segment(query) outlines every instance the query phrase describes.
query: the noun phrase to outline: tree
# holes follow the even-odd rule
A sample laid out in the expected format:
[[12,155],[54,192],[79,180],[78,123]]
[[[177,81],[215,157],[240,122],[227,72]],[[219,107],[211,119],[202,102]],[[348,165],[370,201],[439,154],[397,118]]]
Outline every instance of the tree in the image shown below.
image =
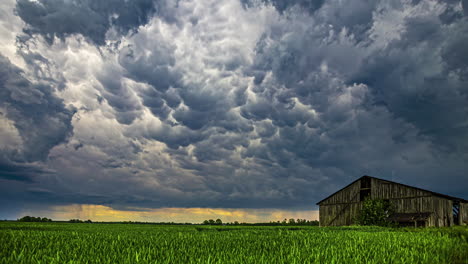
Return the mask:
[[31,216],[25,216],[17,220],[17,221],[22,222],[51,222],[52,220],[45,217],[44,218]]
[[222,225],[222,220],[220,219],[216,219],[215,224],[218,225]]
[[319,221],[315,220],[311,221],[308,221],[308,224],[314,226],[319,226]]
[[221,221],[220,219],[217,219],[216,221],[212,219],[208,219],[210,220],[204,220],[203,223],[205,225],[213,225],[217,224],[217,222],[218,220]]
[[358,217],[356,222],[360,225],[370,225],[385,226],[389,226],[393,223],[388,218],[393,214],[394,210],[391,203],[387,200],[381,199],[368,199],[364,201],[363,206]]
[[29,216],[25,216],[21,218],[16,221],[23,222],[31,222],[31,217]]

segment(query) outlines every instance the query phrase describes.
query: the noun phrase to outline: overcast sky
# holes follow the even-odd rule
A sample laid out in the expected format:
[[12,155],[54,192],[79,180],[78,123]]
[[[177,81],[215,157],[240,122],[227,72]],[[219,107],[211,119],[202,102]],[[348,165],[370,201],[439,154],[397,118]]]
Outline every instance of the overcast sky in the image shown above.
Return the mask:
[[0,218],[16,219],[26,213],[63,218],[76,216],[96,218],[99,211],[140,220],[142,214],[154,221],[171,219],[169,214],[188,215],[180,221],[201,216],[229,215],[231,220],[258,221],[290,215],[315,219],[318,201],[364,174],[465,198],[468,194],[468,1],[446,0],[151,0],[1,0],[0,5],[0,194]]

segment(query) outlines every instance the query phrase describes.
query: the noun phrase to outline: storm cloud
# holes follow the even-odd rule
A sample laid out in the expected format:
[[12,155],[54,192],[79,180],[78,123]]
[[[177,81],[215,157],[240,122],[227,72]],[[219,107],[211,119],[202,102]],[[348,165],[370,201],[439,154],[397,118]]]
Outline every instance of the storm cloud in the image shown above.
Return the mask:
[[21,144],[16,146],[9,156],[24,160],[29,162],[38,160],[42,161],[46,159],[51,148],[65,141],[72,133],[72,129],[71,120],[74,112],[73,107],[67,109],[61,99],[54,95],[53,89],[46,84],[36,83],[32,83],[24,76],[23,71],[14,65],[5,57],[0,55],[0,99],[0,107],[6,119],[13,122],[14,126],[21,139]]
[[149,0],[126,1],[122,0],[96,1],[89,0],[83,1],[43,0],[38,1],[20,0],[16,4],[16,13],[28,26],[24,28],[24,32],[31,34],[41,34],[50,44],[56,37],[61,39],[73,34],[80,34],[88,38],[93,42],[100,45],[105,44],[106,38],[106,34],[112,26],[120,33],[125,34],[130,31],[135,30],[141,25],[146,24],[154,13],[164,5],[155,1]]
[[41,196],[41,204],[93,204],[109,206],[115,209],[175,207],[263,208],[314,209],[314,203],[360,176],[367,174],[466,198],[468,162],[468,51],[466,47],[468,28],[465,2],[424,0],[360,1],[248,1],[242,0],[120,1],[18,0],[9,11],[22,20],[16,24],[16,55],[9,54],[0,58],[1,160],[2,179],[30,197]]

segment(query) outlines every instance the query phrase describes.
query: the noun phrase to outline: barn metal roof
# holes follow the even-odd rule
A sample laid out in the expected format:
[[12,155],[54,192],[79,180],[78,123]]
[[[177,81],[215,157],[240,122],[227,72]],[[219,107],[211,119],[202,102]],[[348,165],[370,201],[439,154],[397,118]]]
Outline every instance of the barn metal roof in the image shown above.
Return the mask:
[[377,179],[378,180],[387,182],[400,185],[411,188],[431,193],[432,195],[456,201],[459,201],[464,203],[468,203],[468,200],[466,200],[462,198],[455,197],[439,193],[412,186],[411,186],[404,184],[383,179],[371,176],[365,175],[364,175],[342,188],[327,197],[316,203],[318,205],[329,198],[342,190],[346,188],[365,177]]

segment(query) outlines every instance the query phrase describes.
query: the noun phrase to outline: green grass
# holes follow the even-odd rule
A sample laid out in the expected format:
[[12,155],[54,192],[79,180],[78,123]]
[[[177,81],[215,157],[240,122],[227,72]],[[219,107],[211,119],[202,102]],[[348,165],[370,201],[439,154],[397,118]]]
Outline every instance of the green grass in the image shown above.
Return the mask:
[[295,227],[284,226],[276,227],[242,226],[180,226],[105,224],[35,223],[0,222],[0,263],[181,263],[360,263],[468,263],[468,227],[412,229],[396,229],[373,227],[345,227],[341,228]]

